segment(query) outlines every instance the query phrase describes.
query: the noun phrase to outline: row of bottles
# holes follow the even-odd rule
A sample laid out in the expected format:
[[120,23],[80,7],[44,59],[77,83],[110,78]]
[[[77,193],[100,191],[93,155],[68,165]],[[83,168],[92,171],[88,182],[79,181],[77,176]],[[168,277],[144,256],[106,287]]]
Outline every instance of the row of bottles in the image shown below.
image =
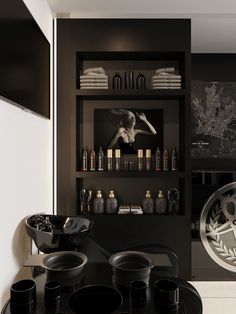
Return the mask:
[[93,147],[91,149],[88,154],[87,148],[85,147],[82,152],[82,163],[81,170],[84,171],[134,171],[134,170],[141,171],[178,171],[178,156],[176,148],[173,148],[170,155],[166,148],[162,154],[158,146],[153,156],[151,150],[146,148],[144,157],[144,149],[138,149],[137,158],[137,165],[135,165],[135,161],[123,161],[120,149],[115,149],[113,154],[113,149],[107,149],[107,154],[105,158],[104,153],[102,147],[100,147],[97,156]]
[[155,152],[155,155],[152,155],[151,149],[146,149],[145,154],[145,158],[144,155],[143,149],[139,149],[138,152],[138,165],[137,170],[140,171],[144,171],[142,170],[149,171],[153,170],[156,171],[169,171],[169,170],[173,171],[177,171],[178,169],[178,156],[176,148],[173,148],[170,155],[168,149],[165,149],[162,154],[159,147],[158,146]]
[[80,192],[80,210],[82,214],[94,212],[92,213],[99,214],[105,213],[112,214],[113,214],[117,213],[118,209],[118,202],[112,189],[109,193],[108,197],[105,201],[102,195],[101,191],[97,191],[96,197],[95,197],[92,202],[92,191],[87,190],[83,188]]
[[152,197],[150,191],[146,191],[146,193],[142,203],[142,206],[138,205],[133,205],[131,206],[127,205],[123,205],[119,206],[118,201],[114,193],[114,191],[110,191],[107,198],[105,200],[101,191],[97,191],[95,198],[94,198],[92,202],[92,192],[85,189],[82,189],[80,193],[80,205],[81,213],[88,213],[101,214],[105,213],[110,214],[123,214],[127,213],[148,214],[179,214],[179,206],[180,192],[175,188],[171,188],[167,194],[167,199],[164,195],[163,191],[161,190],[158,191],[155,201]]
[[178,214],[179,212],[179,208],[180,192],[175,188],[173,188],[169,190],[167,194],[167,199],[164,195],[163,191],[159,189],[155,202],[151,195],[150,191],[146,191],[146,194],[144,199],[143,200],[143,213],[147,214],[151,214],[155,213],[160,214]]

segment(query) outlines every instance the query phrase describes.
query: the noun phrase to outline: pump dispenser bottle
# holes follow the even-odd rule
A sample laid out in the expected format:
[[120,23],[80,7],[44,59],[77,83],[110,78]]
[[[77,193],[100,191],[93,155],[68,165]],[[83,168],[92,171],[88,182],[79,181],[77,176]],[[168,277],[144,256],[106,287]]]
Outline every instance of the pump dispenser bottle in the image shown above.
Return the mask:
[[109,196],[106,201],[106,213],[109,214],[116,214],[118,211],[118,203],[117,199],[116,199],[113,191],[110,191],[109,194]]
[[167,201],[165,197],[164,196],[163,192],[160,189],[158,192],[158,195],[155,202],[155,212],[158,214],[166,214],[167,212]]
[[97,191],[97,194],[95,198],[94,197],[93,206],[93,213],[95,214],[99,214],[104,213],[104,197],[103,199],[101,191]]
[[154,210],[154,202],[152,196],[151,198],[151,194],[150,191],[146,191],[146,194],[143,200],[143,213],[146,214],[153,214]]

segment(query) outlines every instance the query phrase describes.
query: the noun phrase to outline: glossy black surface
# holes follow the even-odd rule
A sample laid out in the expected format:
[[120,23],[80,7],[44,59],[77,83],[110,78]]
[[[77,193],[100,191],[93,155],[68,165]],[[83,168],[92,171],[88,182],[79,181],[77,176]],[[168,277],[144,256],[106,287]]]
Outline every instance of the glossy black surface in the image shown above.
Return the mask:
[[[34,314],[41,314],[45,313],[49,314],[53,314],[61,312],[69,314],[74,313],[69,307],[69,299],[79,288],[88,285],[95,284],[104,285],[116,288],[121,294],[123,298],[123,303],[115,313],[120,314],[124,312],[131,313],[129,294],[129,289],[116,286],[113,282],[112,275],[112,267],[108,264],[99,263],[97,264],[87,264],[85,268],[83,280],[78,286],[72,287],[62,291],[60,303],[59,301],[55,309],[45,309],[44,304],[44,293],[45,275],[42,275],[36,278],[37,288],[37,305]],[[178,278],[171,278],[179,287],[179,291],[180,301],[178,310],[175,314],[202,314],[202,303],[197,291],[193,286],[186,281]],[[148,289],[147,304],[140,310],[139,308],[139,313],[168,313],[170,312],[157,311],[154,304],[153,293],[153,283],[158,279],[158,275],[152,270],[150,280],[150,284]],[[9,304],[7,304],[1,314],[9,314],[10,312]],[[91,312],[86,314],[92,314]]]
[[121,306],[123,300],[121,294],[115,289],[111,287],[102,285],[89,285],[79,289],[70,297],[69,302],[69,306],[72,311],[79,314],[98,313],[108,314],[113,313]]
[[0,54],[0,95],[32,111],[48,118],[50,117],[50,45],[46,38],[26,6],[22,0],[0,0],[0,41],[1,45]]
[[90,220],[78,216],[74,217],[63,216],[53,215],[43,215],[39,214],[37,215],[33,215],[26,218],[25,224],[28,235],[34,240],[35,244],[39,250],[45,253],[49,253],[57,251],[64,251],[77,249],[81,243],[87,236],[91,229],[93,224]]

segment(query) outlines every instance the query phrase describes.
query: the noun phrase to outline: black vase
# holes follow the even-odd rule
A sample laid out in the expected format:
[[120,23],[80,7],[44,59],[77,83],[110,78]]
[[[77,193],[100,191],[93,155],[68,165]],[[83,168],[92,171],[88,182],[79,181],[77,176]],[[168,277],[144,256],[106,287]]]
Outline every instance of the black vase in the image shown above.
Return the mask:
[[144,75],[140,72],[136,79],[136,89],[145,89],[146,87],[146,80]]
[[118,72],[117,71],[113,77],[112,82],[112,88],[115,89],[122,89],[122,79]]

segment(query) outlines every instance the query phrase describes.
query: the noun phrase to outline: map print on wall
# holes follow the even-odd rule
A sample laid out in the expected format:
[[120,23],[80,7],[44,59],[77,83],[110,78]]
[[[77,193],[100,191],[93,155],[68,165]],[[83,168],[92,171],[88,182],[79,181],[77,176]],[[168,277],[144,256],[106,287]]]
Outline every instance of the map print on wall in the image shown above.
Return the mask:
[[192,82],[192,98],[191,102],[192,118],[192,148],[191,153],[192,157],[222,158],[229,157],[236,157],[236,82]]

